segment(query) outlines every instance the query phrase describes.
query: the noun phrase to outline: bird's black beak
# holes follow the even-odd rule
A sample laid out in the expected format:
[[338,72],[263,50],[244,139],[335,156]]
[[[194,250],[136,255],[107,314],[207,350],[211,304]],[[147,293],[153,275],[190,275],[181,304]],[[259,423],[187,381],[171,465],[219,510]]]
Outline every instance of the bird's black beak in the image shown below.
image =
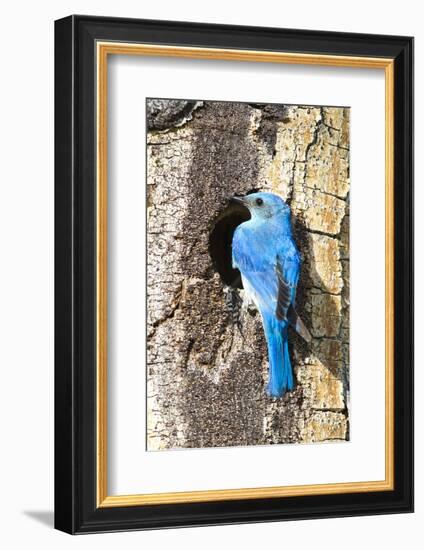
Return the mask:
[[242,205],[246,206],[245,198],[243,197],[235,196],[230,200],[238,204],[242,204]]

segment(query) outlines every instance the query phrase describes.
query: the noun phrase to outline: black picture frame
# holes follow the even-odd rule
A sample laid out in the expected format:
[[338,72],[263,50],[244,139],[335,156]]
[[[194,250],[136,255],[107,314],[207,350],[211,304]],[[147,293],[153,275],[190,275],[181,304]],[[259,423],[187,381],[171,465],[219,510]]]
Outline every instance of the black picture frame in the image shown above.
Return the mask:
[[[158,528],[397,513],[413,511],[413,39],[409,37],[234,26],[82,16],[73,15],[55,22],[55,527],[71,534]],[[326,54],[338,56],[380,57],[393,59],[395,64],[394,97],[394,258],[395,293],[394,298],[395,332],[394,345],[394,490],[369,492],[139,506],[97,507],[96,454],[96,162],[95,44],[98,40],[209,47]]]

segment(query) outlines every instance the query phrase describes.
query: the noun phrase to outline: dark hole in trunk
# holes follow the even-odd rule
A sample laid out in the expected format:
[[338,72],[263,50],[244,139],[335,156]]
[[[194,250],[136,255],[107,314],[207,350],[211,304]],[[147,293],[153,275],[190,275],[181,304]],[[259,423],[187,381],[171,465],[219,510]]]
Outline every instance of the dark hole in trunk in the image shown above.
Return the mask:
[[218,217],[211,232],[209,239],[209,250],[213,264],[216,270],[225,284],[233,288],[243,288],[239,270],[232,267],[232,241],[235,230],[240,224],[250,219],[250,214],[247,208],[241,205],[234,203],[230,203],[221,213]]

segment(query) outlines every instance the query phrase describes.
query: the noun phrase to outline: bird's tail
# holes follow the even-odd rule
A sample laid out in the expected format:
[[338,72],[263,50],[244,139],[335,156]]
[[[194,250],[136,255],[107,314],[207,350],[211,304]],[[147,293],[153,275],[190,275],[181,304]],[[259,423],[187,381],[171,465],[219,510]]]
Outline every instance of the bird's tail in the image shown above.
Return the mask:
[[288,322],[285,320],[277,320],[273,315],[272,317],[263,319],[266,338],[268,347],[269,367],[269,378],[267,390],[268,395],[272,397],[283,397],[286,391],[292,390],[294,386],[292,368],[289,355],[288,344]]

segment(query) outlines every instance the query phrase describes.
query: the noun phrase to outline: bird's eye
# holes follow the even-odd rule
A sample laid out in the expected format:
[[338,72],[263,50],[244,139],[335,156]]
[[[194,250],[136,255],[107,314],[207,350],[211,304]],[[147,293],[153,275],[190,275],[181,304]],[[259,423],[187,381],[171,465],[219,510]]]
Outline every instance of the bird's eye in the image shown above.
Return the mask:
[[261,198],[257,198],[256,200],[256,204],[259,206],[261,206],[263,203],[263,199]]

